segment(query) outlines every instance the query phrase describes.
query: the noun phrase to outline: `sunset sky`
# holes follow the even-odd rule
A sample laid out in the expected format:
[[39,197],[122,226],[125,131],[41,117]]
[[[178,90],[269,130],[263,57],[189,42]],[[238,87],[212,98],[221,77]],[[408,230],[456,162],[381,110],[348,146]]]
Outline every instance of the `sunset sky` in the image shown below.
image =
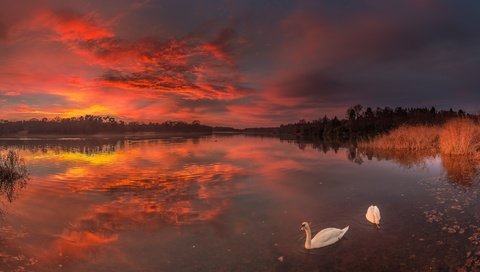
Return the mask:
[[199,1],[165,0],[136,1],[118,0],[56,0],[0,0],[0,118],[13,120],[48,117],[70,117],[88,114],[109,115],[128,121],[200,120],[207,124],[240,127],[277,125],[302,119],[316,119],[326,114],[343,116],[347,107],[358,103],[368,106],[435,106],[439,108],[461,108],[474,113],[480,111],[480,2],[472,0],[459,1],[433,0],[322,0],[305,1],[281,0],[221,0]]

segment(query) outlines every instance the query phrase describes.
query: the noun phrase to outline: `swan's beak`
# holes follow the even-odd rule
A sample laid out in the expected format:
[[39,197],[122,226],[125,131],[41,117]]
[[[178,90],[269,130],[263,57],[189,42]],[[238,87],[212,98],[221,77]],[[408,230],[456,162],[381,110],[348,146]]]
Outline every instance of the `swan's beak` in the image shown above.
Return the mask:
[[306,230],[305,229],[303,226],[299,229],[302,231]]

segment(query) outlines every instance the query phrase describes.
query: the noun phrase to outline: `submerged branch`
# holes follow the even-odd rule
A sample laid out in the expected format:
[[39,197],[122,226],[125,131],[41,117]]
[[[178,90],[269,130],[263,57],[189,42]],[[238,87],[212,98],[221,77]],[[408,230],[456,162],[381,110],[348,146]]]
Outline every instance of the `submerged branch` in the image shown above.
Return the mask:
[[4,194],[7,198],[10,203],[15,199],[17,191],[25,187],[28,177],[28,172],[24,162],[16,151],[10,150],[4,154],[0,154],[0,194]]

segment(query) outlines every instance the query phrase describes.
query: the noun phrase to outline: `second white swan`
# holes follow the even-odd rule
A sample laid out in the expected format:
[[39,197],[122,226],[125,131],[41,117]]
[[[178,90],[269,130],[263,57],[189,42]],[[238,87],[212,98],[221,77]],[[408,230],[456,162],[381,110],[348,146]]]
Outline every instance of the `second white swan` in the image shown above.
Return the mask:
[[309,225],[307,222],[303,222],[302,225],[301,230],[305,231],[306,235],[305,246],[306,249],[311,249],[324,247],[335,243],[341,239],[348,230],[349,226],[345,227],[344,229],[332,228],[328,228],[324,229],[319,232],[311,239],[311,230]]
[[371,205],[368,209],[366,215],[365,215],[367,220],[372,223],[377,225],[378,228],[379,226],[381,217],[379,208],[377,206]]

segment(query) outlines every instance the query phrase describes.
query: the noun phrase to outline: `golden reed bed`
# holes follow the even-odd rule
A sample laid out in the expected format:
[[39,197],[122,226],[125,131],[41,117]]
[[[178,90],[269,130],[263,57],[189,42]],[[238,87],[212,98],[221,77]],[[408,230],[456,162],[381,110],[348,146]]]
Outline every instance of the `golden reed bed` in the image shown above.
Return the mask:
[[480,143],[480,125],[469,119],[453,119],[441,126],[402,126],[384,135],[379,136],[371,140],[358,143],[359,149],[385,149],[411,151],[427,151],[436,152],[448,155],[479,155]]

